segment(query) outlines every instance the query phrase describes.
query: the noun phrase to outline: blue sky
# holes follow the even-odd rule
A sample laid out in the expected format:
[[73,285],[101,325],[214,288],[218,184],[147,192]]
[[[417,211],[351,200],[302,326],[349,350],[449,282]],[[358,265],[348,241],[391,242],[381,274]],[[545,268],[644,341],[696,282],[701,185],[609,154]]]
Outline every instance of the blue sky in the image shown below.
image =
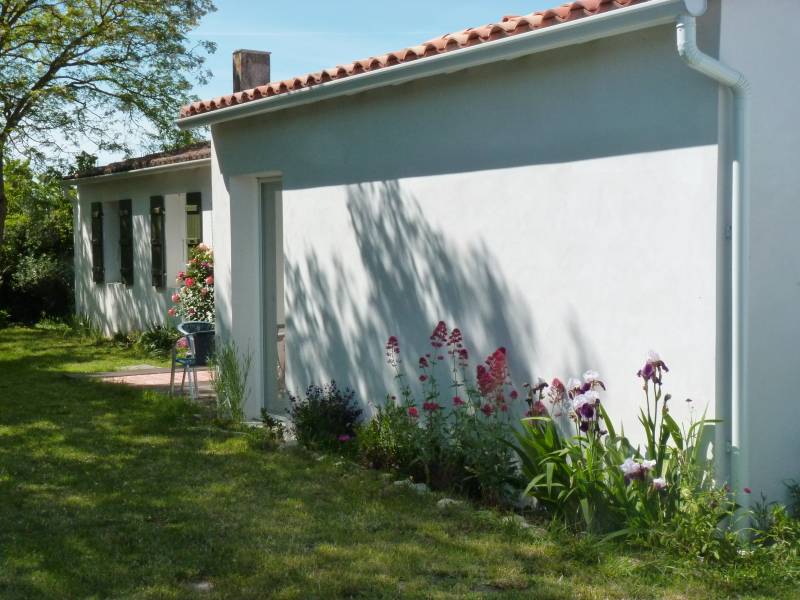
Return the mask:
[[217,52],[208,59],[208,65],[214,76],[208,85],[196,86],[195,93],[202,98],[210,98],[231,92],[231,54],[236,49],[244,48],[271,51],[272,79],[278,80],[417,44],[445,33],[497,21],[507,14],[525,14],[560,4],[565,0],[504,0],[497,2],[486,0],[403,0],[390,3],[371,0],[348,0],[344,3],[327,0],[217,0],[217,12],[208,15],[192,34],[193,38],[215,41],[218,45]]

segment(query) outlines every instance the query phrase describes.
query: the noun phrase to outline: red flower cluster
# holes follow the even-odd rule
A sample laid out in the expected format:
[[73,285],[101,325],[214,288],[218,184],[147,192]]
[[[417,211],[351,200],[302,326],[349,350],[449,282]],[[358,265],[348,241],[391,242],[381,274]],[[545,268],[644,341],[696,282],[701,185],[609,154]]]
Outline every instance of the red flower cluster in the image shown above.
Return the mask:
[[441,404],[440,406],[437,402],[433,402],[430,401],[423,403],[423,410],[430,412],[434,412],[442,409]]
[[430,337],[432,347],[436,348],[440,348],[444,346],[447,342],[448,338],[448,332],[446,324],[444,321],[440,321],[437,325]]
[[407,411],[409,416],[413,418],[418,418],[419,416],[419,412],[417,408],[413,406],[410,406]]
[[491,355],[485,361],[486,366],[482,365],[477,366],[476,374],[477,382],[480,393],[484,396],[488,396],[501,390],[508,378],[508,371],[506,355],[506,348],[500,347]]

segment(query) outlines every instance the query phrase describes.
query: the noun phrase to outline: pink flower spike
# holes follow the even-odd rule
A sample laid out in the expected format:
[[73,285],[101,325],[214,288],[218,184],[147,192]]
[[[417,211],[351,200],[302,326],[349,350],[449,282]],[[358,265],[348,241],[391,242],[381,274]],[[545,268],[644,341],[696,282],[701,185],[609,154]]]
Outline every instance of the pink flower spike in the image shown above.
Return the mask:
[[351,440],[351,437],[348,435],[346,434],[342,434],[338,436],[338,441],[343,442],[347,442]]
[[425,375],[420,375],[419,377],[419,381],[424,383],[429,378]]
[[751,488],[747,487],[744,487],[743,490],[746,494],[751,494],[752,492]]
[[466,403],[458,396],[455,396],[452,400],[454,406],[462,406]]

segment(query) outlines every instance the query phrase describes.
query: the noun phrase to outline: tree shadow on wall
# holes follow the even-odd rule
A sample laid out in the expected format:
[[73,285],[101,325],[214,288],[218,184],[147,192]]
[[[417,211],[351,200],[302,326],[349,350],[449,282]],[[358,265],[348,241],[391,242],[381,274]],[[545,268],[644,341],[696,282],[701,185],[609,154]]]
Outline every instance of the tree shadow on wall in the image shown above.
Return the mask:
[[[342,236],[355,235],[361,265],[346,264],[353,259],[342,254],[322,258],[311,250],[298,262],[286,261],[286,284],[289,390],[295,393],[306,384],[332,378],[355,389],[363,403],[381,403],[392,383],[393,374],[384,359],[384,343],[391,334],[399,337],[406,372],[414,378],[418,357],[430,351],[429,335],[440,319],[463,330],[473,366],[498,346],[506,346],[515,382],[520,386],[529,376],[535,343],[530,311],[513,282],[507,281],[500,267],[500,257],[495,256],[481,240],[457,240],[458,230],[439,230],[424,217],[421,203],[395,181],[349,186],[347,204],[352,232],[342,232]],[[362,267],[367,276],[366,294],[350,284],[351,271]]]

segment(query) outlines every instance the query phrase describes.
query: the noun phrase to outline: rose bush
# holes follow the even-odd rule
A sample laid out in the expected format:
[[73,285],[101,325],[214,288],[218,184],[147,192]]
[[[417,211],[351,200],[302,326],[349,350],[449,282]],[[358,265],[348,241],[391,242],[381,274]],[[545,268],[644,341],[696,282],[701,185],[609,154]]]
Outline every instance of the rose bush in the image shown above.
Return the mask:
[[186,266],[186,271],[179,272],[176,281],[179,288],[172,296],[173,307],[169,309],[168,314],[173,317],[177,316],[186,321],[199,321],[214,322],[214,270],[212,250],[204,244],[199,244],[190,252],[190,259]]

